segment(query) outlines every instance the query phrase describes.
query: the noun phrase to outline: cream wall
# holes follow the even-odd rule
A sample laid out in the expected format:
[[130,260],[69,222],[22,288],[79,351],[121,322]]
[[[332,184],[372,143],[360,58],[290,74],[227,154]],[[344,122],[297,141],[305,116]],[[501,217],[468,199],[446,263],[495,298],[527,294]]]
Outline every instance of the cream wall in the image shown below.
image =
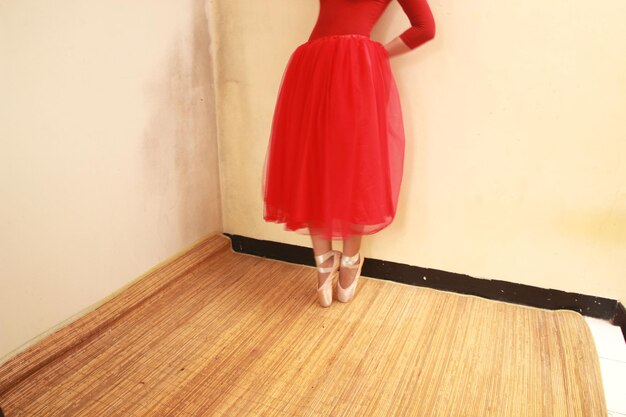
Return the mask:
[[125,1],[68,0],[62,2],[0,1],[0,185],[1,203],[0,274],[0,350],[1,362],[57,328],[85,313],[140,275],[211,232],[221,230],[221,215],[209,26],[204,0],[164,1],[145,0]]
[[[392,58],[392,66],[399,88],[405,116],[406,140],[405,170],[397,217],[387,229],[363,239],[363,256],[543,287],[626,300],[626,24],[626,3],[621,0],[607,0],[600,4],[577,0],[506,2],[484,1],[454,2],[430,1],[437,23],[436,39],[408,54]],[[310,237],[284,231],[283,225],[264,222],[260,182],[275,101],[283,71],[291,52],[308,37],[317,17],[318,1],[263,1],[225,0],[217,3],[220,34],[218,63],[220,151],[224,185],[224,228],[227,232],[310,247]],[[386,43],[410,24],[396,0],[392,2],[373,31],[372,38]]]

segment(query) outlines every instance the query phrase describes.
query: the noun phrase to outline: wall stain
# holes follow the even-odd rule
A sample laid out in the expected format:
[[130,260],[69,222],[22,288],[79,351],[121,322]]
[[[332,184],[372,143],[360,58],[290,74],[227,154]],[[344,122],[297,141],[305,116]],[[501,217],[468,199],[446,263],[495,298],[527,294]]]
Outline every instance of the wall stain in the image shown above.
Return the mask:
[[[556,221],[559,226],[566,234],[575,236],[601,244],[616,245],[622,245],[626,246],[626,207],[621,208],[609,205],[604,211],[595,211],[563,213]],[[626,201],[626,195],[623,200]]]
[[190,242],[207,233],[222,230],[216,122],[213,71],[213,59],[210,48],[210,33],[203,0],[192,0],[189,6],[191,10],[191,28],[181,28],[181,33],[173,42],[165,65],[156,69],[159,73],[154,81],[147,87],[148,103],[153,109],[145,130],[143,144],[143,158],[145,181],[151,198],[160,202],[158,219],[165,219],[173,214],[175,208],[181,241]]

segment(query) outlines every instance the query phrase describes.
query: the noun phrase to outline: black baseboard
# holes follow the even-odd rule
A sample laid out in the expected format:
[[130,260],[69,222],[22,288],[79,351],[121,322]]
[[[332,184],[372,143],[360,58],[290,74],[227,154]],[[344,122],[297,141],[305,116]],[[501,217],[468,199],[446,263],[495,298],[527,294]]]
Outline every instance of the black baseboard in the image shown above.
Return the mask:
[[626,341],[626,309],[624,305],[620,302],[618,302],[617,305],[615,316],[611,319],[611,323],[620,327]]
[[[472,295],[494,300],[553,310],[564,309],[576,311],[585,316],[607,320],[620,327],[626,341],[626,308],[617,300],[532,286],[523,284],[491,279],[476,278],[466,275],[365,257],[361,275],[457,293]],[[256,239],[240,235],[223,233],[230,238],[233,251],[304,265],[315,266],[312,248],[276,242]]]

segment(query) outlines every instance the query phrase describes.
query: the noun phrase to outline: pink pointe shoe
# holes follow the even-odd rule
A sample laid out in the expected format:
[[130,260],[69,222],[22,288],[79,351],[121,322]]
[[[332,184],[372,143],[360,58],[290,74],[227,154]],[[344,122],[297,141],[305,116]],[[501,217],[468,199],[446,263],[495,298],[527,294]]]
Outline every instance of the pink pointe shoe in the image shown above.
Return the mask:
[[[356,275],[351,283],[348,287],[344,289],[341,285],[339,279],[337,282],[337,297],[338,301],[345,303],[349,302],[353,298],[361,272],[363,261],[359,251],[358,253],[352,256],[342,255],[341,262],[341,267],[344,267],[352,269],[357,269]],[[357,259],[359,263],[357,265]]]
[[[338,276],[339,270],[339,263],[341,255],[341,252],[335,250],[331,250],[315,257],[317,269],[320,273],[330,273],[327,277],[322,285],[317,288],[317,292],[320,305],[324,307],[330,306],[332,302],[333,279]],[[319,266],[331,256],[334,256],[334,261],[332,266],[324,267]]]

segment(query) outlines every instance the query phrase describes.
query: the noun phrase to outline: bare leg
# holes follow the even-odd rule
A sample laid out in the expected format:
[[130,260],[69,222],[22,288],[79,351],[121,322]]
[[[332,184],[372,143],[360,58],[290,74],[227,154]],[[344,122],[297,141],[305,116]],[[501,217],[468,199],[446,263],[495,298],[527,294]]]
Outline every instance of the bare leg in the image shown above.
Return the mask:
[[[343,250],[342,252],[345,257],[354,256],[360,250],[362,234],[355,234],[343,240]],[[340,267],[339,283],[340,283],[342,288],[347,288],[352,282],[356,274],[356,269],[350,268]],[[362,262],[362,260],[358,260],[357,262]]]
[[[314,254],[316,256],[323,254],[327,252],[332,249],[332,244],[331,240],[323,238],[317,230],[312,228],[309,228],[311,235],[312,242]],[[322,285],[330,273],[331,272],[324,273],[320,273],[318,270],[318,288]],[[325,267],[332,266],[334,261],[333,257],[330,257],[319,266]]]

